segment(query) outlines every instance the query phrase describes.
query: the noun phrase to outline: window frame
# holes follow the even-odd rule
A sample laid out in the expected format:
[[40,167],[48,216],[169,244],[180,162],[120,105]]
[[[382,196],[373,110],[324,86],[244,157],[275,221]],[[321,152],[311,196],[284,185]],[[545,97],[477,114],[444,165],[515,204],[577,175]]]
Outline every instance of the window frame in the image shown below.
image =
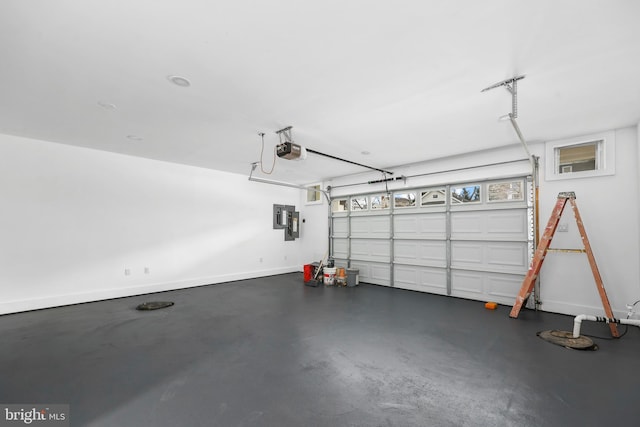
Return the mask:
[[[546,158],[545,167],[545,180],[549,181],[615,175],[615,131],[607,131],[573,138],[553,141],[547,141],[545,144],[545,154]],[[559,149],[596,143],[596,149],[595,170],[573,171],[560,172],[559,155]]]
[[[322,196],[321,192],[315,190],[315,189],[320,190],[322,190],[322,183],[313,183],[315,184],[310,184],[305,186],[306,188],[306,196],[305,205],[314,205],[321,204],[323,203]],[[315,194],[317,198],[314,200],[310,201],[309,199],[309,195],[311,192],[315,193]],[[310,190],[313,188],[314,190]]]

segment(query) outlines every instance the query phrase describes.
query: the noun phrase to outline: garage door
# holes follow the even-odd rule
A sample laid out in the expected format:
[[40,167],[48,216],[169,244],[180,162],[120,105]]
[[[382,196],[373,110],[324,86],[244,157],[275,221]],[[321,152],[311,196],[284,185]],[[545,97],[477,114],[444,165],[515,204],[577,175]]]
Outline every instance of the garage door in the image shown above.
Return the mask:
[[338,266],[358,268],[362,282],[479,300],[512,304],[528,268],[533,252],[533,209],[531,180],[525,176],[507,179],[451,184],[427,188],[411,188],[389,193],[355,194],[332,199],[332,254]]

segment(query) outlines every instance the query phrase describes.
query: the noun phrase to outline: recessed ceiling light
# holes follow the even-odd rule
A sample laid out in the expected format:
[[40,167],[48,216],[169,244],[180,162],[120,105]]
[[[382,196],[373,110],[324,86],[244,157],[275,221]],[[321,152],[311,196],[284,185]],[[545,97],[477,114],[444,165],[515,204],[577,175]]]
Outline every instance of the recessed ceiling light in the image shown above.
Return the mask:
[[366,151],[361,151],[361,154],[364,155],[368,155],[372,154],[370,152],[365,150]]
[[133,141],[142,141],[143,139],[142,137],[135,135],[127,135],[127,138]]
[[117,108],[115,104],[107,102],[102,101],[98,101],[97,104],[101,107],[107,110],[114,110]]
[[190,81],[186,78],[181,76],[173,75],[167,77],[169,81],[178,86],[183,87],[188,87],[191,85]]

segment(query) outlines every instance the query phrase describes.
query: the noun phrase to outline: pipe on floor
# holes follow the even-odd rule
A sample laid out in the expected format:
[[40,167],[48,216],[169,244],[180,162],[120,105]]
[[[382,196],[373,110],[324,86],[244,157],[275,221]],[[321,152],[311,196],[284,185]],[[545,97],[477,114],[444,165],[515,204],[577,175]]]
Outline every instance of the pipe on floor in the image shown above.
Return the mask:
[[640,327],[640,319],[625,319],[607,318],[605,317],[582,314],[575,317],[574,321],[573,338],[578,338],[580,335],[581,324],[583,320],[585,320],[597,322],[612,323],[628,325],[632,325]]

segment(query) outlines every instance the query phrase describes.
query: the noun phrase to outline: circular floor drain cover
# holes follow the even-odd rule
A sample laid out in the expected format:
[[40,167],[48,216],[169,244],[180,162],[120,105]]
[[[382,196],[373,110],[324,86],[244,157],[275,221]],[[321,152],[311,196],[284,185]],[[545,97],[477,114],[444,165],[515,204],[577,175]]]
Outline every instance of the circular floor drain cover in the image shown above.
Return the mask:
[[575,339],[572,332],[553,330],[549,331],[542,331],[537,334],[539,337],[551,343],[569,348],[583,350],[597,350],[598,346],[589,338],[582,335]]
[[172,302],[146,302],[141,304],[136,307],[137,310],[154,310],[168,307],[174,305],[174,303]]

